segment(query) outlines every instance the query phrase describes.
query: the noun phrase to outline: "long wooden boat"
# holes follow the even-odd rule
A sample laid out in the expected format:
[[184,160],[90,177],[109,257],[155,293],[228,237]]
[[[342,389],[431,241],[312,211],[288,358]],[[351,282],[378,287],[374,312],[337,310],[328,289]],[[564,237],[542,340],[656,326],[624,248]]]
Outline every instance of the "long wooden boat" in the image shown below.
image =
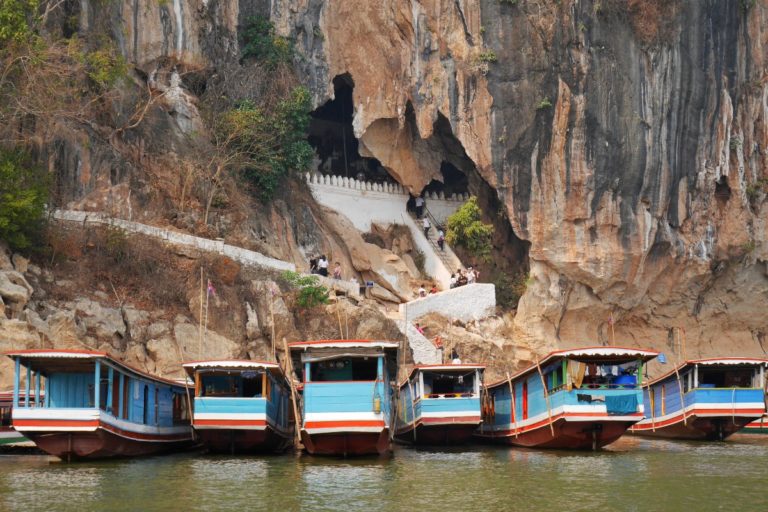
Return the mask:
[[596,347],[552,352],[538,363],[525,369],[508,379],[489,386],[483,400],[484,419],[476,433],[479,438],[494,442],[526,447],[577,449],[596,449],[614,442],[633,424],[643,418],[643,405],[641,388],[643,364],[659,355],[656,351],[614,347]]
[[399,386],[397,402],[397,415],[395,425],[395,437],[398,441],[421,445],[448,445],[466,443],[481,422],[480,391],[484,366],[468,364],[448,364],[444,365],[416,365],[407,379]]
[[[27,442],[29,440],[12,427],[13,391],[4,391],[0,393],[0,445],[6,445]],[[19,396],[19,400],[22,404],[27,401],[26,396],[22,391]],[[36,402],[36,396],[31,393],[29,400],[33,406]]]
[[693,359],[686,361],[667,373],[647,383],[644,389],[644,399],[649,406],[645,418],[630,429],[632,433],[666,438],[700,440],[723,440],[748,424],[760,418],[766,413],[765,390],[767,360],[758,358],[732,358]]
[[385,454],[390,451],[391,403],[393,392],[390,383],[395,381],[398,342],[368,340],[325,340],[289,343],[289,347],[295,367],[301,376],[301,439],[309,454],[348,456],[355,455]]
[[182,365],[195,384],[194,412],[192,424],[197,434],[206,447],[213,452],[245,453],[254,452],[282,452],[293,443],[294,430],[291,415],[290,388],[282,369],[275,363],[237,360],[191,361]]
[[746,425],[739,433],[746,434],[768,434],[768,418],[765,414],[758,419],[751,422]]
[[[14,428],[33,441],[44,451],[66,460],[146,455],[180,449],[193,444],[193,434],[189,420],[188,388],[181,384],[153,376],[127,366],[103,352],[71,350],[24,350],[5,353],[15,361],[14,389],[12,419]],[[22,374],[26,377],[26,395],[33,385],[37,397],[44,388],[46,398],[35,404],[19,399],[21,392],[20,385]]]

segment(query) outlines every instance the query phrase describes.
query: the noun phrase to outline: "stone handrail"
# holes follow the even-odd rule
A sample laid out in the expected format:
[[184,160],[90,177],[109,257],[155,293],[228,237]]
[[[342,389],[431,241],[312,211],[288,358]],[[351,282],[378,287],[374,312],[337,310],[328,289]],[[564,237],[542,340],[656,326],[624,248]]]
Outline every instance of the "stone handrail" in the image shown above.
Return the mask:
[[414,325],[408,322],[406,326],[406,336],[412,351],[414,364],[442,364],[442,351],[436,347],[433,343],[417,330]]
[[260,266],[282,271],[288,270],[295,271],[296,267],[291,263],[266,256],[258,252],[226,244],[223,240],[214,240],[195,236],[167,229],[108,216],[97,212],[91,212],[55,209],[51,214],[54,219],[62,221],[108,225],[117,227],[127,232],[142,234],[160,239],[173,245],[191,247],[204,251],[217,253],[228,257],[243,264]]
[[438,313],[445,317],[465,322],[485,318],[494,314],[496,306],[495,287],[492,283],[474,283],[433,294],[399,305],[399,311],[401,316],[410,322],[432,312]]
[[[57,209],[52,212],[52,217],[57,220],[71,222],[97,224],[115,226],[127,232],[141,234],[160,239],[166,243],[177,246],[191,247],[202,251],[216,253],[230,258],[242,264],[269,268],[280,271],[296,271],[296,266],[292,263],[269,257],[258,252],[227,244],[222,240],[213,240],[194,236],[167,229],[108,216],[100,213]],[[348,295],[359,296],[359,285],[350,281],[337,280],[317,275],[320,283],[332,290],[341,291]]]
[[[314,185],[327,186],[355,190],[376,192],[395,195],[407,196],[408,192],[398,183],[379,183],[364,181],[360,181],[354,178],[332,175],[325,175],[313,173],[305,173],[305,178],[308,184]],[[437,193],[431,192],[425,192],[424,197],[428,200],[434,200],[464,202],[470,197],[467,193],[453,195],[446,197],[442,191]]]

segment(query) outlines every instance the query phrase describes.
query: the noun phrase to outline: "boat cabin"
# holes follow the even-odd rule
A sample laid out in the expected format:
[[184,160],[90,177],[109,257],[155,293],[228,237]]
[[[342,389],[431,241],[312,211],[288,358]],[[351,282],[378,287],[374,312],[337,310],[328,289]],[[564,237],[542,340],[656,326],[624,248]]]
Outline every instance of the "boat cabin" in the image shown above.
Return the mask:
[[289,445],[293,438],[292,410],[289,385],[279,365],[275,363],[243,360],[215,360],[183,363],[183,367],[195,384],[195,391],[193,425],[200,437],[210,450],[219,452],[226,451],[231,452],[280,451]]
[[309,453],[352,455],[382,453],[388,449],[388,434],[393,383],[396,377],[398,342],[370,340],[321,340],[289,343],[294,368],[301,382],[301,395],[302,439]]

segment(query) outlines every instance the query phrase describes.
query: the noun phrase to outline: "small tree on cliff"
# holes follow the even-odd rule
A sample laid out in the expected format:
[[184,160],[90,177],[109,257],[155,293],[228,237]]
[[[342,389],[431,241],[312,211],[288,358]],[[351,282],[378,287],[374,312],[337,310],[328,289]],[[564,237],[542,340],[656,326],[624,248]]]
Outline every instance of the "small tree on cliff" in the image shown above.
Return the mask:
[[465,248],[474,255],[484,260],[489,260],[491,251],[494,229],[491,224],[486,224],[481,221],[481,211],[476,196],[472,197],[447,219],[446,239],[450,244]]
[[319,277],[312,275],[308,276],[292,271],[285,271],[282,276],[291,286],[295,291],[295,300],[298,307],[303,309],[307,309],[328,303],[329,297],[329,289],[319,283]]
[[10,151],[0,151],[0,240],[6,241],[12,249],[25,249],[30,247],[41,230],[45,204],[48,196],[48,177],[42,169],[30,165],[26,156],[18,150]]

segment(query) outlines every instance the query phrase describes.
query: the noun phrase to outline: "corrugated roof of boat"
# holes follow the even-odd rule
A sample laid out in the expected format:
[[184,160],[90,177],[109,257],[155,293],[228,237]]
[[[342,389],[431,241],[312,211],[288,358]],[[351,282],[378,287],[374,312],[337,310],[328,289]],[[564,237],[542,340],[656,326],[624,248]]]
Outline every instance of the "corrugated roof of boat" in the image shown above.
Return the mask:
[[554,356],[629,356],[640,355],[650,357],[655,357],[659,355],[658,351],[653,350],[619,347],[589,347],[585,348],[561,350],[552,352],[543,358],[542,362]]
[[185,368],[202,368],[206,367],[217,368],[280,368],[277,363],[250,360],[207,360],[205,361],[194,361],[186,362],[181,365]]
[[768,359],[762,358],[751,358],[729,357],[724,358],[711,358],[692,360],[687,360],[687,364],[719,365],[717,364],[728,365],[753,364],[768,363]]
[[317,348],[337,348],[360,347],[399,348],[399,342],[380,340],[357,340],[322,340],[302,341],[292,342],[288,343],[289,348],[306,348],[310,347]]
[[111,355],[105,352],[70,349],[61,349],[57,350],[47,349],[29,349],[25,350],[20,350],[4,352],[3,355],[10,357],[14,356],[35,359],[105,359],[113,364],[142,377],[174,385],[185,385],[170,379],[151,374],[133,367],[117,359]]
[[92,351],[69,349],[62,349],[58,350],[46,349],[28,349],[26,350],[18,350],[5,352],[2,354],[10,357],[17,356],[40,358],[88,358],[111,357],[105,352]]

